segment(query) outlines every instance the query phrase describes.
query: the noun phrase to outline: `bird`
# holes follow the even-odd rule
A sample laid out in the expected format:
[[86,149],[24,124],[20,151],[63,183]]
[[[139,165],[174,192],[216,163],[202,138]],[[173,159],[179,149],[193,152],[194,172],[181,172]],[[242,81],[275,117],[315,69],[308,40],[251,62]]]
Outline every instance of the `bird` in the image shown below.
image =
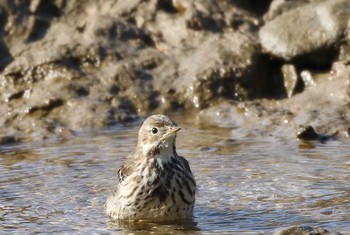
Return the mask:
[[195,202],[196,186],[196,182],[188,162],[184,157],[178,155],[176,151],[176,138],[177,132],[181,129],[169,116],[157,114],[149,117],[144,121],[138,133],[138,141],[135,151],[128,156],[123,164],[119,168],[117,176],[117,186],[110,197],[106,200],[105,207],[106,213],[112,221],[161,221],[191,218]]

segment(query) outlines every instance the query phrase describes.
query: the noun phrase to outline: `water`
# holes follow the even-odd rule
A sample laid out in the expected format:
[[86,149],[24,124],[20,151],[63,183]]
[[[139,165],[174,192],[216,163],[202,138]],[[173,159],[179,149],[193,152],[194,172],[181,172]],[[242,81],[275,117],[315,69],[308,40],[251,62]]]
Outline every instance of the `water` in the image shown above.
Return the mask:
[[178,136],[178,152],[187,158],[197,179],[198,191],[193,221],[180,224],[115,224],[108,222],[103,210],[103,203],[114,187],[118,167],[135,146],[139,123],[128,127],[118,127],[108,130],[85,133],[66,141],[51,141],[0,147],[0,233],[9,234],[29,233],[126,234],[147,234],[151,232],[158,234],[170,233],[197,234],[270,234],[293,225],[321,226],[327,229],[350,234],[350,144],[336,141],[308,146],[300,146],[296,140],[256,139],[231,139],[231,130],[214,128],[201,129],[183,120],[176,119],[183,127]]

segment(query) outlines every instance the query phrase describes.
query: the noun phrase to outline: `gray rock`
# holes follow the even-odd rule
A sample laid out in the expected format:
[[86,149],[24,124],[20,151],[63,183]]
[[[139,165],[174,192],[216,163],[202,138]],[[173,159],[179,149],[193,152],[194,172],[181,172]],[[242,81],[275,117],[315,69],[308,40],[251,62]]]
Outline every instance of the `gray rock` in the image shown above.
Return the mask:
[[19,137],[15,136],[7,135],[9,136],[0,136],[0,146],[3,145],[18,143],[22,141]]
[[310,2],[307,0],[291,0],[293,1],[287,0],[273,0],[270,5],[269,8],[268,12],[264,15],[264,19],[265,21],[269,21],[278,16],[279,15],[283,14],[283,13],[293,9],[304,5]]
[[316,83],[310,71],[308,70],[305,70],[301,71],[300,75],[304,83],[305,88],[313,87],[316,86]]
[[[153,90],[151,86],[152,77],[146,70],[147,65],[135,63],[129,60],[140,55],[132,54],[135,50],[153,46],[152,42],[147,33],[123,21],[110,16],[104,16],[97,14],[87,19],[83,34],[69,24],[57,23],[50,27],[44,39],[36,43],[26,44],[27,36],[26,32],[18,40],[15,47],[11,46],[11,53],[14,59],[4,70],[0,76],[1,80],[0,89],[1,96],[0,105],[1,116],[0,121],[4,135],[14,129],[14,135],[24,133],[42,138],[46,136],[59,135],[59,131],[56,127],[65,130],[79,130],[87,128],[101,128],[134,118],[146,110],[150,110],[154,107]],[[129,59],[123,61],[124,56]],[[9,41],[10,45],[15,42]]]
[[208,107],[211,102],[219,100],[221,98],[232,99],[236,97],[243,99],[249,97],[258,97],[263,92],[262,88],[265,81],[264,78],[264,61],[258,49],[258,45],[250,38],[238,33],[227,33],[223,36],[215,36],[210,37],[204,42],[189,56],[183,59],[179,67],[180,75],[182,79],[179,82],[179,90],[184,92],[184,98],[191,100],[194,106],[200,108]]
[[301,226],[292,226],[294,227],[287,228],[282,231],[274,234],[277,235],[342,235],[341,233],[337,232],[331,232],[326,229],[319,227]]
[[225,128],[232,127],[232,138],[267,138],[267,134],[273,139],[282,139],[287,138],[288,140],[295,139],[295,134],[299,131],[298,127],[303,126],[311,125],[320,133],[327,133],[328,137],[316,135],[321,138],[320,141],[325,141],[330,137],[348,142],[349,138],[349,125],[350,111],[349,107],[350,93],[350,67],[343,64],[338,64],[333,70],[333,74],[323,78],[316,77],[317,82],[317,86],[310,87],[297,95],[295,95],[288,99],[274,100],[260,99],[256,101],[226,102],[222,102],[202,110],[196,117],[198,122]]
[[336,43],[342,36],[346,30],[347,23],[350,16],[350,2],[347,0],[329,0],[322,2],[311,3],[286,12],[274,18],[263,26],[259,32],[259,36],[263,49],[272,56],[289,61],[295,60],[299,62],[318,65],[325,65],[331,63],[335,51],[333,50]]
[[286,64],[281,67],[284,82],[284,86],[286,90],[287,96],[289,98],[293,95],[295,94],[298,81],[298,75],[295,66],[291,64]]

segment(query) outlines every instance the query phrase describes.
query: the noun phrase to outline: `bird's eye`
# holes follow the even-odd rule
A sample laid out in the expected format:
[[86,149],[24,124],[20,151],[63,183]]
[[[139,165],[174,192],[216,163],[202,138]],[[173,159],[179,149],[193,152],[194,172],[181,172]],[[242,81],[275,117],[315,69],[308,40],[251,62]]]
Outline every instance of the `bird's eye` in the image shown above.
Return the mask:
[[152,128],[151,132],[153,133],[151,134],[154,134],[158,133],[158,129],[156,128]]

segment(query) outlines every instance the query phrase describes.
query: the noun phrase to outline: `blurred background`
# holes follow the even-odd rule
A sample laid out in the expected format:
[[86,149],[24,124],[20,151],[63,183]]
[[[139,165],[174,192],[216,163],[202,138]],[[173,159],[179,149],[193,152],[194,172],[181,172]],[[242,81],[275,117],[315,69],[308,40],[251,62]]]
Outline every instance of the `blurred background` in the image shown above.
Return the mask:
[[243,131],[260,126],[261,131],[274,131],[276,126],[283,125],[287,135],[295,135],[300,126],[312,126],[322,132],[348,138],[349,132],[349,34],[350,1],[344,0],[276,0],[272,1],[250,0],[200,1],[182,0],[78,1],[56,0],[1,0],[0,5],[0,109],[1,143],[19,142],[60,136],[68,137],[76,131],[108,127],[157,113],[179,112],[193,115],[193,121],[236,127],[244,126]]

